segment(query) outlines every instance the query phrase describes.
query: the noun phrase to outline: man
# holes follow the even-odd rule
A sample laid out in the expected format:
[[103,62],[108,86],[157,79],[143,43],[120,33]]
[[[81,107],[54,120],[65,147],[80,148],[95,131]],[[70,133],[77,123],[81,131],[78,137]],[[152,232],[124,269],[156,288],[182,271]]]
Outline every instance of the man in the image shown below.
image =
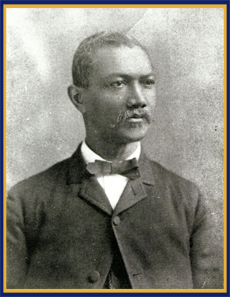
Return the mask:
[[69,96],[76,108],[82,113],[86,130],[86,137],[72,157],[55,165],[47,170],[18,184],[9,191],[7,217],[8,238],[7,245],[7,288],[43,289],[47,288],[86,289],[163,289],[222,288],[219,266],[212,247],[212,232],[201,195],[195,185],[171,172],[146,157],[140,144],[151,123],[156,96],[153,68],[146,50],[134,39],[118,33],[100,33],[86,39],[81,43],[74,56],[72,69],[73,83],[68,89]]

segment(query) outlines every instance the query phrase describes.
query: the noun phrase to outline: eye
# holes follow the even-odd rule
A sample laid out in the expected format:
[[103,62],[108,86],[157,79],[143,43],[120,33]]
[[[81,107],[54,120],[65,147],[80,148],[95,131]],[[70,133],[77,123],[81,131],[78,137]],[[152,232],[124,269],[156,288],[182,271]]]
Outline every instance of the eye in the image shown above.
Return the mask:
[[152,79],[147,79],[143,81],[143,84],[149,87],[153,86],[155,83],[156,82]]
[[122,80],[118,80],[113,82],[110,84],[110,86],[118,88],[122,88],[123,86],[127,84],[126,81]]

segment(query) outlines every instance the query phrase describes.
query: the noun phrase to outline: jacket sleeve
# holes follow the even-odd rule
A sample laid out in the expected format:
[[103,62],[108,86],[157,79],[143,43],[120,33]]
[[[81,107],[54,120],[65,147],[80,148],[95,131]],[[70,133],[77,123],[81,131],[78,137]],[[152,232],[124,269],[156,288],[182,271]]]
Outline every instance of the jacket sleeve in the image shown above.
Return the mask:
[[36,188],[37,180],[31,179],[33,180],[26,180],[21,182],[15,186],[9,191],[7,201],[7,245],[7,288],[24,288],[24,283],[26,280],[26,276],[29,271],[30,258],[36,248],[39,236],[39,234],[45,218],[44,211],[44,202],[42,198],[45,194],[41,194],[43,187]]
[[194,289],[223,289],[223,246],[222,241],[218,240],[216,237],[217,234],[223,233],[222,230],[217,230],[217,226],[215,226],[214,218],[212,213],[207,211],[207,207],[206,207],[202,196],[199,193],[199,196],[194,219],[194,223],[192,232],[191,237],[190,245],[191,249],[191,261],[192,273],[193,277]]
[[7,253],[6,258],[7,256],[7,288],[10,289],[22,288],[24,281],[27,269],[27,261],[28,259],[25,232],[25,228],[23,212],[24,212],[22,202],[19,198],[12,194],[10,194],[7,199]]

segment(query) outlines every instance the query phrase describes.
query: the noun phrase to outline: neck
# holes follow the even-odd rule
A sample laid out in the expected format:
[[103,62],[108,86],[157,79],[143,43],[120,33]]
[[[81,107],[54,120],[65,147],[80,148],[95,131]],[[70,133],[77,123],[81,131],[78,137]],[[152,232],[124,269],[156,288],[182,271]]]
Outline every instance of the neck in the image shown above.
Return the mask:
[[98,155],[104,159],[108,161],[122,161],[129,157],[132,153],[134,153],[138,146],[139,141],[135,142],[122,144],[103,142],[97,142],[93,141],[91,142],[86,136],[86,143],[89,147],[92,150]]

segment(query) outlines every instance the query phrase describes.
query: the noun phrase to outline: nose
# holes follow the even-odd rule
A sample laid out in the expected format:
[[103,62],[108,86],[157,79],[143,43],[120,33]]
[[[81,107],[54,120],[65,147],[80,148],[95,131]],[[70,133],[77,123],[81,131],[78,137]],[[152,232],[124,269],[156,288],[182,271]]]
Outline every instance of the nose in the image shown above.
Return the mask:
[[138,83],[136,83],[131,86],[130,87],[130,88],[127,100],[127,106],[130,108],[143,108],[147,106],[147,102],[143,93],[142,86]]

